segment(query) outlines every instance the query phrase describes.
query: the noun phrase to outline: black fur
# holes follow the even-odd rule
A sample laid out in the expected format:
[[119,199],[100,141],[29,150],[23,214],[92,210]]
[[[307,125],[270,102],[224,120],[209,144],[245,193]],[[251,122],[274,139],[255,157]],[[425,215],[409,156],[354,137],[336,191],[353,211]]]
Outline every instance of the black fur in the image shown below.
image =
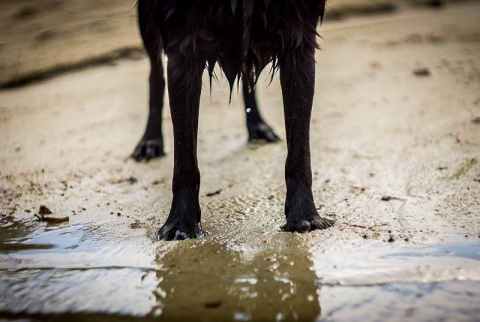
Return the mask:
[[150,115],[145,134],[132,156],[137,159],[149,159],[163,154],[163,141],[161,131],[161,114],[165,84],[160,54],[162,49],[168,58],[167,71],[170,104],[174,133],[174,157],[173,198],[171,210],[166,223],[158,232],[158,238],[164,240],[195,238],[204,236],[199,226],[201,214],[198,198],[200,183],[200,175],[196,158],[199,103],[202,73],[206,65],[211,79],[215,63],[219,64],[226,76],[232,89],[236,79],[242,79],[245,105],[253,112],[247,114],[247,123],[250,139],[257,137],[273,141],[279,139],[269,126],[263,122],[257,107],[254,90],[256,81],[267,64],[272,63],[272,76],[279,69],[283,96],[288,150],[285,173],[287,188],[285,211],[287,219],[286,231],[306,232],[329,227],[328,222],[318,216],[313,199],[309,139],[309,130],[314,90],[315,72],[316,26],[323,17],[325,0],[138,0],[139,23],[143,39],[151,60],[150,91]]

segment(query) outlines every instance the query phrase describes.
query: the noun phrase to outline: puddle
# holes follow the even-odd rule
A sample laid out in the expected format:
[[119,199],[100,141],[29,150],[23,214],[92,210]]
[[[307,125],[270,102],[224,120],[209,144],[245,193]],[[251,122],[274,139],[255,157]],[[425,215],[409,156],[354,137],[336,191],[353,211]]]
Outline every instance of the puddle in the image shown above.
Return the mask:
[[480,241],[474,241],[463,241],[414,245],[410,244],[396,245],[389,245],[385,247],[366,246],[362,247],[348,247],[341,249],[333,249],[314,256],[314,265],[317,272],[321,273],[323,285],[355,285],[359,286],[366,285],[402,282],[417,283],[417,282],[430,283],[457,280],[469,280],[480,281]]
[[311,257],[297,235],[279,233],[274,242],[265,245],[260,249],[249,249],[247,245],[237,245],[216,241],[210,237],[200,240],[180,242],[167,250],[163,249],[149,252],[130,240],[131,236],[116,236],[102,226],[64,224],[53,226],[41,224],[30,225],[14,223],[0,230],[0,319],[30,321],[100,320],[105,321],[141,320],[180,321],[344,321],[360,320],[395,321],[411,318],[424,321],[451,320],[475,321],[480,315],[478,300],[480,296],[479,241],[434,245],[410,246],[379,249],[373,247],[333,250]]
[[69,225],[51,226],[40,224],[28,227],[19,223],[0,229],[0,289],[5,290],[0,297],[0,318],[28,320],[72,320],[88,318],[114,321],[126,319],[147,320],[227,320],[245,321],[254,320],[313,320],[321,314],[317,295],[318,281],[306,252],[298,245],[258,251],[250,250],[244,247],[229,246],[207,239],[177,243],[173,249],[156,258],[148,256],[129,247],[126,240],[114,239],[100,227],[88,225]]
[[[159,273],[161,296],[161,305],[158,312],[165,320],[234,321],[314,321],[320,314],[320,307],[317,294],[318,281],[314,272],[310,269],[311,263],[305,251],[299,246],[292,246],[281,243],[282,247],[275,249],[268,247],[259,251],[250,250],[236,251],[225,245],[210,241],[198,243],[190,241],[181,245],[162,259],[162,263],[168,270]],[[290,235],[285,239],[291,239]]]
[[147,314],[156,301],[153,295],[158,284],[151,255],[137,251],[138,247],[131,247],[125,240],[108,238],[109,232],[98,227],[87,225],[49,225],[41,224],[31,225],[16,222],[7,227],[0,228],[0,313],[0,317],[42,319],[49,320],[56,317],[61,320],[64,313],[68,315],[94,313],[141,316]]
[[436,283],[394,283],[382,285],[362,286],[322,286],[320,294],[320,299],[323,309],[320,321],[402,321],[406,320],[417,321],[478,321],[480,316],[479,300],[480,296],[480,281],[447,281]]
[[355,320],[382,321],[399,321],[407,319],[418,321],[479,321],[480,313],[479,299],[480,295],[480,241],[460,241],[441,244],[405,245],[400,246],[355,248],[329,251],[314,258],[316,272],[323,272],[322,285],[319,292],[319,298],[322,308],[322,314],[319,318],[320,321],[351,321]]

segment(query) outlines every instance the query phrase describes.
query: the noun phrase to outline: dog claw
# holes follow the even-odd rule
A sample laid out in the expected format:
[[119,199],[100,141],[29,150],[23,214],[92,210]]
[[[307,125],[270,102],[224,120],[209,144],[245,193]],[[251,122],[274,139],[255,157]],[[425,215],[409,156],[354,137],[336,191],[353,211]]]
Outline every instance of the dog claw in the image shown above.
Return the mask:
[[276,142],[280,140],[280,139],[271,127],[261,121],[253,126],[249,127],[249,141],[258,140],[263,140],[267,142]]
[[143,160],[148,161],[155,158],[161,157],[165,155],[163,145],[163,141],[158,139],[142,139],[138,144],[135,149],[131,156],[131,157],[137,161],[141,161]]
[[169,225],[165,224],[156,234],[158,240],[169,241],[175,241],[180,240],[193,239],[205,237],[205,233],[200,229],[199,225],[197,225],[192,228],[180,227],[182,226],[178,224],[174,225]]
[[331,222],[319,216],[317,216],[311,219],[302,219],[294,221],[287,221],[286,225],[282,227],[284,231],[289,232],[307,233],[316,230],[321,230],[326,229],[332,226]]

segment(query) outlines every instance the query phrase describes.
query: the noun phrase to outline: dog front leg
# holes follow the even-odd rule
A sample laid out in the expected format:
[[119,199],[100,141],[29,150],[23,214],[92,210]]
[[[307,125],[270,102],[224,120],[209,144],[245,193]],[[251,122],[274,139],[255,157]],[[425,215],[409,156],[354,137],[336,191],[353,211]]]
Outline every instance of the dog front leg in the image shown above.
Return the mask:
[[313,200],[309,134],[314,91],[315,71],[314,49],[305,44],[290,52],[284,53],[280,58],[280,77],[283,99],[288,152],[286,161],[285,172],[287,191],[285,206],[285,212],[287,220],[284,231],[304,233],[317,229],[324,229],[330,227],[329,222],[320,217],[317,211]]
[[168,53],[167,75],[170,107],[174,133],[174,168],[172,188],[173,198],[170,212],[167,221],[157,234],[159,240],[179,240],[203,237],[204,235],[200,227],[201,212],[199,202],[200,174],[197,161],[197,138],[200,94],[202,73],[206,62],[198,57],[187,58],[177,52]]

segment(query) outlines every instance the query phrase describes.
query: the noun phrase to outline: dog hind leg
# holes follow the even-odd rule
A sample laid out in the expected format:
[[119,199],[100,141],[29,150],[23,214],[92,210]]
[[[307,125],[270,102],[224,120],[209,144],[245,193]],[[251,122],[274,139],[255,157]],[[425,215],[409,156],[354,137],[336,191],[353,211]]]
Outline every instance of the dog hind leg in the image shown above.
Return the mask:
[[154,18],[151,12],[145,8],[145,1],[139,1],[138,8],[138,12],[139,26],[143,42],[149,56],[151,69],[150,68],[149,89],[150,96],[149,101],[149,114],[146,128],[143,136],[130,156],[137,161],[145,160],[145,161],[165,155],[162,131],[162,115],[165,86],[165,82],[163,74],[163,65],[161,59],[161,36],[158,28],[154,23]]
[[255,89],[251,87],[248,83],[244,77],[243,79],[243,95],[245,107],[247,126],[249,138],[248,139],[249,141],[258,140],[263,140],[267,142],[275,142],[280,140],[279,138],[273,130],[263,119],[260,113],[260,111],[257,105],[257,101],[255,93]]

